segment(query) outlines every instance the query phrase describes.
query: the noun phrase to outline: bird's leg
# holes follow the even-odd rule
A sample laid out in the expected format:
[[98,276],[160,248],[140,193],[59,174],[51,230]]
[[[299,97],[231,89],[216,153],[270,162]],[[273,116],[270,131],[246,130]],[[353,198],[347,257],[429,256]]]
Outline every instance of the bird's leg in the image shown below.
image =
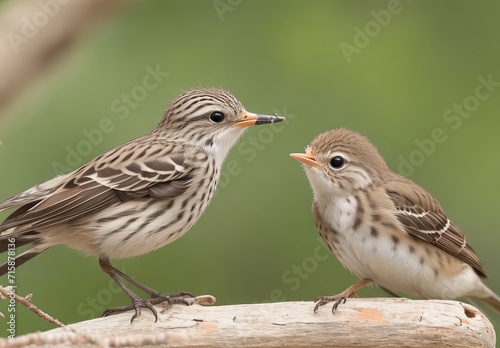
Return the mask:
[[[158,318],[157,311],[154,306],[155,305],[164,302],[168,302],[169,304],[180,303],[188,305],[193,304],[184,297],[194,297],[190,292],[180,292],[169,294],[160,293],[138,282],[129,276],[112,266],[108,258],[100,257],[99,262],[101,269],[113,279],[127,295],[131,299],[132,303],[129,305],[119,307],[115,307],[107,309],[102,313],[102,317],[115,313],[124,312],[132,309],[136,310],[131,319],[131,324],[134,319],[140,315],[142,307],[147,308],[154,314],[156,323]],[[124,279],[145,292],[151,295],[151,299],[146,300],[141,298],[129,289],[119,277],[125,278]]]
[[182,303],[188,305],[193,303],[186,301],[185,297],[192,298],[196,298],[191,292],[183,291],[168,294],[162,293],[148,287],[132,278],[126,274],[119,270],[113,267],[116,274],[123,278],[133,285],[150,295],[153,299],[169,297],[169,303],[173,304],[176,303]]
[[352,297],[357,297],[356,291],[365,286],[373,282],[372,279],[364,278],[340,293],[336,295],[332,296],[320,296],[315,299],[316,304],[314,308],[314,313],[316,313],[319,307],[328,303],[335,301],[335,302],[332,308],[332,314],[336,311],[338,306],[346,302],[347,298]]

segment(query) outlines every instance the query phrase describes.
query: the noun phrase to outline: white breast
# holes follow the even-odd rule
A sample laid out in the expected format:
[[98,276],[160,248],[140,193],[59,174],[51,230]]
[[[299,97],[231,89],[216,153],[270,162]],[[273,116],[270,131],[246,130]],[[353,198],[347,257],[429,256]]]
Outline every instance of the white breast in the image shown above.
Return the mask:
[[427,297],[439,297],[443,298],[442,291],[436,288],[436,281],[434,271],[430,265],[421,263],[421,256],[426,256],[416,252],[410,253],[409,247],[413,240],[404,233],[398,235],[399,240],[397,246],[392,238],[393,231],[385,230],[381,224],[377,225],[378,233],[376,237],[371,234],[371,224],[365,219],[354,231],[353,226],[356,218],[357,200],[353,197],[333,199],[329,203],[320,208],[321,215],[326,219],[334,230],[338,232],[337,237],[338,243],[334,243],[332,237],[328,241],[336,256],[345,267],[359,278],[369,278],[379,285],[395,292],[400,292]]

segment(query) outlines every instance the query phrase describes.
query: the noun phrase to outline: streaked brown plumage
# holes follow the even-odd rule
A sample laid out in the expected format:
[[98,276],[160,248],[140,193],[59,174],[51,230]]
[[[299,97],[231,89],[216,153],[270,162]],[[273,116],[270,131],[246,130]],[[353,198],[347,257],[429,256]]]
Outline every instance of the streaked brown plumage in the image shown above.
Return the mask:
[[426,298],[452,299],[460,297],[473,297],[481,299],[500,311],[500,298],[480,280],[487,275],[474,251],[459,228],[448,219],[437,200],[423,188],[412,181],[391,171],[374,146],[361,134],[345,129],[336,129],[317,136],[304,154],[291,154],[292,157],[304,163],[304,168],[314,193],[313,212],[317,228],[330,249],[344,266],[362,280],[336,296],[319,297],[315,308],[335,300],[333,311],[359,288],[373,282],[391,293],[404,293],[417,295]]
[[[230,148],[250,125],[280,122],[283,117],[258,115],[247,112],[238,100],[228,92],[212,88],[202,88],[183,93],[172,102],[155,130],[150,133],[109,150],[71,173],[57,177],[17,195],[0,204],[0,211],[11,208],[17,208],[0,226],[0,251],[7,251],[8,238],[15,237],[17,247],[31,243],[33,247],[16,258],[17,267],[53,245],[64,244],[99,258],[100,267],[117,282],[132,300],[132,305],[107,310],[102,315],[135,308],[133,319],[140,313],[140,307],[148,307],[157,316],[153,305],[164,301],[184,302],[183,296],[193,296],[185,292],[169,295],[160,293],[146,287],[111,266],[109,259],[128,258],[151,252],[179,238],[196,222],[212,198],[218,181],[222,164]],[[122,279],[132,283],[152,296],[150,300],[142,300],[125,286]],[[7,263],[0,267],[0,275],[7,273]]]

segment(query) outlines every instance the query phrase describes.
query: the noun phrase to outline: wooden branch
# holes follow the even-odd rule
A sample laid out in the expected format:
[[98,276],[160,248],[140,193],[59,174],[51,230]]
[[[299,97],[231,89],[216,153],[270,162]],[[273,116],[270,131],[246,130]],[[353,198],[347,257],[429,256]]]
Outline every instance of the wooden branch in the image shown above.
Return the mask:
[[80,322],[45,332],[26,335],[10,341],[0,341],[0,347],[128,347],[133,346],[178,347],[345,347],[399,347],[403,346],[418,347],[495,347],[495,333],[491,324],[486,317],[473,306],[455,301],[433,300],[381,299],[349,299],[335,314],[331,314],[331,306],[321,307],[317,314],[313,313],[313,302],[292,302],[204,307],[197,305],[187,306],[177,305],[166,307],[159,306],[159,320],[155,323],[152,314],[146,310],[142,310],[142,315],[130,324],[131,312]]

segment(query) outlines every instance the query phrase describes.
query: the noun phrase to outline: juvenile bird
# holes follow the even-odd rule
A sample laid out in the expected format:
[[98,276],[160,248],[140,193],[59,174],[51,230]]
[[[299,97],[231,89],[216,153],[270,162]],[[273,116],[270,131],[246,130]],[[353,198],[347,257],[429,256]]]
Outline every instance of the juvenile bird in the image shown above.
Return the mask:
[[317,297],[314,310],[333,301],[332,313],[359,289],[367,284],[374,283],[392,294],[399,293],[413,294],[426,299],[453,299],[461,297],[471,297],[481,299],[500,312],[500,298],[480,280],[487,276],[476,254],[458,227],[448,219],[437,200],[426,190],[412,181],[391,171],[375,147],[363,136],[356,132],[345,129],[336,129],[317,136],[307,148],[305,153],[295,153],[290,156],[302,163],[314,195],[312,209],[316,225],[322,238],[340,262],[361,280],[337,295]]
[[[199,218],[209,203],[215,191],[223,162],[230,149],[248,126],[281,122],[284,117],[260,115],[248,112],[232,94],[223,90],[212,88],[202,88],[185,92],[172,101],[156,128],[152,132],[111,149],[76,170],[33,187],[1,203],[0,211],[11,208],[17,208],[0,226],[0,251],[5,252],[13,240],[17,248],[29,243],[33,247],[16,257],[15,266],[19,266],[54,245],[63,244],[98,258],[100,267],[119,285],[132,301],[130,305],[107,309],[103,315],[135,309],[131,322],[139,315],[141,307],[150,309],[157,320],[157,312],[153,305],[166,301],[170,303],[187,303],[185,298],[194,296],[188,292],[168,294],[158,292],[140,283],[112,266],[109,260],[135,257],[160,248],[182,236]],[[151,299],[141,299],[125,285],[124,280],[151,295]],[[8,272],[10,264],[6,263],[0,267],[0,276]]]

